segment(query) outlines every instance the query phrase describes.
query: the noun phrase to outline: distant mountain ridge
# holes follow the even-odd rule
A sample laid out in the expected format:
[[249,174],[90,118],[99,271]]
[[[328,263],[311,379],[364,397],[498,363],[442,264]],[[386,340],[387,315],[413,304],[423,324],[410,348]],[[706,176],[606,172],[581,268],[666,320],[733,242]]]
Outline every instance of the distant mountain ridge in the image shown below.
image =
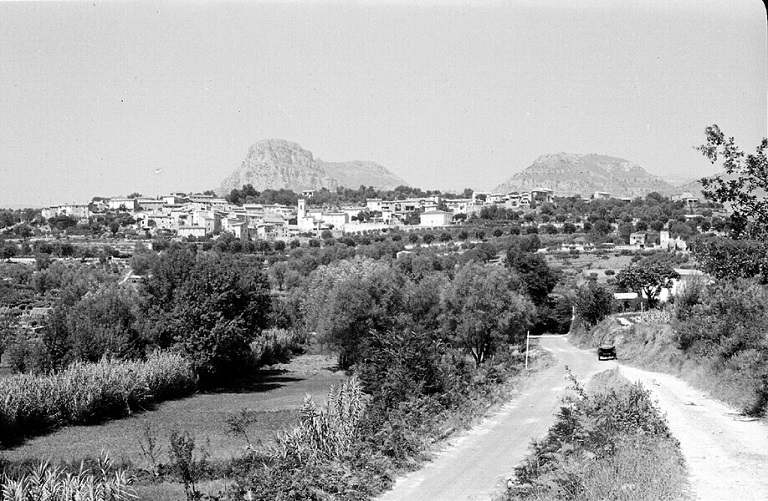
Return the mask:
[[297,143],[279,139],[268,139],[259,141],[251,145],[241,166],[223,180],[219,189],[219,194],[224,195],[229,194],[232,189],[240,189],[243,185],[250,184],[258,191],[269,189],[288,189],[298,192],[311,189],[316,190],[324,187],[332,190],[340,186],[357,189],[360,185],[373,186],[378,189],[393,189],[398,186],[409,184],[379,164],[368,161],[326,162],[314,158],[312,152],[304,149]]
[[523,171],[515,174],[506,181],[495,188],[495,192],[525,191],[538,187],[553,189],[555,196],[577,196],[588,197],[598,191],[607,192],[614,197],[642,197],[654,191],[667,196],[677,193],[681,190],[673,186],[657,176],[650,174],[637,164],[621,158],[592,154],[557,153],[542,155]]

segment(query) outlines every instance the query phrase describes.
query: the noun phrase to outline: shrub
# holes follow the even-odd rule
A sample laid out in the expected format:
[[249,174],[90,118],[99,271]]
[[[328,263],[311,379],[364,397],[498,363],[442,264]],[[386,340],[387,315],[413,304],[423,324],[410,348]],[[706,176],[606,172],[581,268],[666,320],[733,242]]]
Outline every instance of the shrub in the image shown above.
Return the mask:
[[692,307],[684,321],[677,320],[674,325],[678,334],[677,345],[691,356],[700,359],[714,377],[716,390],[727,400],[740,406],[744,412],[753,415],[764,415],[768,409],[768,340],[765,336],[765,326],[768,322],[768,289],[755,281],[742,279],[737,281],[720,283],[709,286],[702,295],[700,303]]
[[574,394],[567,396],[546,438],[533,444],[531,454],[516,470],[517,488],[510,492],[505,499],[598,500],[602,499],[667,500],[679,499],[685,491],[685,467],[677,440],[672,437],[664,419],[650,397],[650,393],[638,383],[632,384],[610,371],[596,376],[600,388],[589,392],[583,389],[571,374]]

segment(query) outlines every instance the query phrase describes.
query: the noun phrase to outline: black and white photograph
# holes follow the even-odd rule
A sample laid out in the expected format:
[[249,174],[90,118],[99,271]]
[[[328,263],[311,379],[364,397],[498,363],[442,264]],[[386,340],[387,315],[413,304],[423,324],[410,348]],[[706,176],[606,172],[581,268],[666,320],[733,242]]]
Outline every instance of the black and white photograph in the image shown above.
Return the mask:
[[760,0],[230,0],[0,1],[0,501],[768,501],[768,13]]

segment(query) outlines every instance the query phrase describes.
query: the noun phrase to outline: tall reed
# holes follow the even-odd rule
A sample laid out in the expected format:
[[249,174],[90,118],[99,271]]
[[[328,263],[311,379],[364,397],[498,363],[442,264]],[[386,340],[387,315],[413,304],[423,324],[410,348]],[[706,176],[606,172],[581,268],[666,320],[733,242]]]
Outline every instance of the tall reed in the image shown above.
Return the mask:
[[75,363],[60,372],[47,375],[16,375],[0,380],[0,443],[9,444],[16,442],[23,436],[35,435],[57,426],[72,424],[89,424],[124,416],[158,402],[187,395],[195,390],[197,382],[197,377],[190,362],[180,355],[168,353],[154,353],[145,361],[120,361],[106,360],[96,363]]
[[96,468],[88,469],[82,464],[77,472],[69,472],[59,466],[53,466],[46,462],[40,464],[20,476],[13,478],[3,475],[0,479],[0,501],[71,501],[75,500],[90,501],[123,501],[139,499],[131,485],[134,479],[123,470],[115,470],[112,461],[106,453],[102,453]]
[[310,396],[306,397],[302,406],[298,423],[291,431],[279,434],[271,452],[273,457],[284,459],[289,458],[304,463],[318,459],[337,460],[350,449],[356,437],[357,427],[365,409],[366,398],[359,381],[355,376],[341,385],[330,390],[327,408],[323,409],[317,407]]

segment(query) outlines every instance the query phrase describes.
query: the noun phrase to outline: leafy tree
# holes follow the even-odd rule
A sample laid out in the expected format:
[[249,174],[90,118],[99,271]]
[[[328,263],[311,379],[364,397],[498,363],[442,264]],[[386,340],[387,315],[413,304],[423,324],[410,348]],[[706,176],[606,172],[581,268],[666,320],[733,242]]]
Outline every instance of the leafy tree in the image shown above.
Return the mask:
[[144,343],[137,330],[135,309],[138,302],[135,294],[129,289],[122,289],[115,286],[111,286],[94,293],[87,294],[67,312],[68,343],[70,351],[70,359],[95,362],[105,356],[123,359],[141,358],[144,354]]
[[17,253],[17,249],[15,245],[11,244],[5,244],[0,251],[0,257],[5,260],[9,260],[14,257]]
[[630,266],[620,271],[617,277],[617,284],[621,287],[636,292],[641,298],[643,294],[646,296],[649,308],[654,308],[658,303],[658,298],[663,288],[672,288],[674,278],[679,280],[680,276],[668,263],[657,262],[641,266]]
[[524,285],[526,291],[536,306],[543,305],[546,301],[548,296],[557,284],[561,274],[548,266],[544,258],[539,254],[523,251],[519,248],[514,246],[507,251],[506,258],[506,263],[508,267],[515,271]]
[[321,341],[339,353],[339,366],[348,368],[358,361],[362,344],[371,333],[398,330],[404,310],[404,279],[395,269],[385,264],[370,259],[357,257],[351,260],[342,261],[318,268],[312,274],[302,305],[302,312],[306,322],[306,331],[317,333]]
[[596,325],[612,312],[613,295],[609,289],[593,280],[591,280],[586,284],[579,288],[575,300],[576,313],[581,323],[585,328],[590,329]]
[[763,284],[768,283],[768,244],[762,241],[750,240],[735,240],[717,237],[698,237],[692,244],[691,250],[703,271],[719,280],[756,277]]
[[768,138],[763,138],[755,153],[745,155],[736,144],[733,137],[726,137],[716,124],[706,128],[706,143],[696,148],[714,164],[722,156],[725,174],[700,179],[703,188],[702,192],[706,198],[712,201],[729,205],[733,211],[731,215],[731,235],[737,238],[748,237],[764,239],[768,236],[768,199],[764,196],[768,188],[768,159],[765,154],[768,149]]
[[174,345],[194,361],[201,376],[205,378],[215,378],[230,373],[250,361],[249,344],[257,338],[266,324],[270,311],[269,287],[263,274],[256,268],[244,266],[229,254],[206,256],[196,262],[188,277],[175,291],[170,324]]
[[481,364],[505,343],[519,343],[524,338],[526,330],[530,327],[536,309],[529,300],[518,292],[520,285],[519,280],[510,269],[471,263],[464,266],[456,275],[454,279],[445,289],[442,296],[443,311],[442,316],[443,334],[455,347],[463,347],[473,358],[477,365]]

